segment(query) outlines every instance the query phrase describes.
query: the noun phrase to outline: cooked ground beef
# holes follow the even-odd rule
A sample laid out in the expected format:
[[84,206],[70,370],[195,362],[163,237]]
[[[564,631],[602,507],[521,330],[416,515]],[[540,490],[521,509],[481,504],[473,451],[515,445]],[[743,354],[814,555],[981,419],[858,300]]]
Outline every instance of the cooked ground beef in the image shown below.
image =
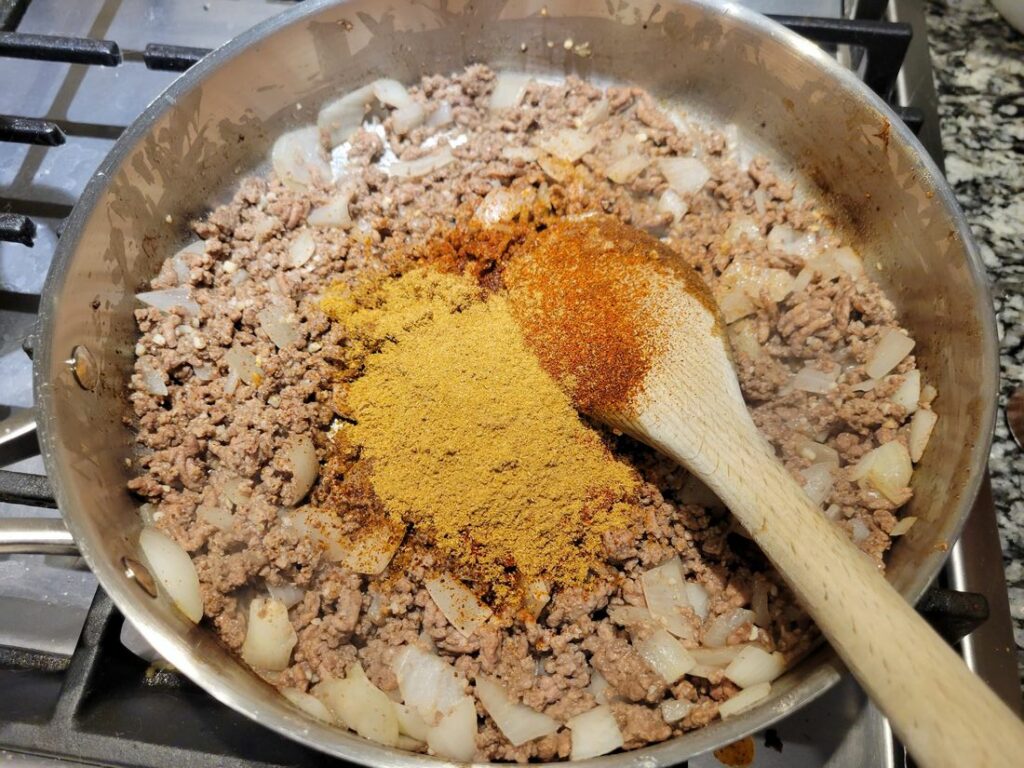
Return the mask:
[[[696,268],[713,289],[728,292],[728,273],[768,267],[798,276],[810,254],[843,245],[824,210],[795,194],[792,182],[775,174],[764,158],[743,159],[732,136],[685,120],[637,88],[600,88],[574,78],[558,84],[529,83],[517,108],[498,112],[488,109],[495,75],[479,65],[451,77],[427,77],[410,93],[430,113],[448,104],[453,122],[396,135],[391,115],[377,129],[360,129],[349,142],[341,186],[350,193],[351,227],[314,227],[306,218],[336,192],[329,185],[293,190],[274,177],[243,180],[233,200],[192,225],[201,242],[168,261],[150,286],[155,290],[187,286],[199,309],[137,310],[140,335],[131,398],[139,451],[130,488],[144,500],[142,515],[189,551],[198,572],[207,620],[230,649],[242,648],[250,600],[267,592],[291,595],[290,619],[299,639],[286,670],[260,673],[273,684],[304,691],[323,678],[344,676],[358,659],[372,682],[393,697],[398,693],[392,658],[406,644],[434,648],[470,684],[481,672],[496,677],[518,701],[563,721],[607,700],[630,749],[707,724],[737,688],[718,672],[666,684],[633,648],[646,629],[612,622],[610,606],[645,606],[640,574],[678,554],[688,579],[705,587],[710,602],[703,628],[735,608],[755,608],[758,625],[745,621],[729,635],[729,643],[755,642],[794,661],[815,642],[814,628],[759,552],[715,499],[680,468],[627,438],[607,435],[617,452],[642,473],[645,518],[637,528],[606,537],[608,569],[589,589],[556,593],[538,621],[483,628],[467,639],[449,624],[422,586],[429,562],[371,578],[350,573],[284,521],[279,512],[293,480],[287,441],[309,435],[322,459],[332,421],[331,376],[343,335],[318,309],[318,296],[330,283],[384,268],[401,246],[429,237],[495,203],[495,189],[511,189],[559,215],[599,210],[657,233]],[[840,464],[822,507],[867,555],[881,562],[900,505],[849,475],[852,467],[867,451],[892,439],[906,443],[907,410],[890,399],[916,364],[912,355],[868,390],[864,365],[881,333],[898,326],[894,307],[870,278],[842,271],[831,277],[817,273],[777,302],[766,285],[747,316],[730,326],[740,383],[756,422],[798,481],[815,459],[807,440],[822,442],[838,453]],[[514,748],[480,707],[476,760],[552,759],[569,756],[568,730]],[[668,184],[654,160],[672,156],[698,156],[711,175],[680,217],[658,204]],[[583,124],[595,142],[570,169],[535,149],[540,138]],[[387,151],[403,161],[429,155],[450,141],[455,160],[417,179],[389,175],[378,163]],[[792,387],[793,375],[807,362],[822,370],[842,367],[835,386],[821,395]],[[616,184],[605,175],[624,154],[652,161]],[[658,706],[668,697],[694,704],[687,716],[667,724]],[[265,310],[271,308],[292,333],[281,346],[269,337]],[[303,264],[291,254],[299,238],[311,237],[316,250]],[[252,369],[238,376],[238,352],[248,353]],[[609,113],[589,123],[602,99]]]

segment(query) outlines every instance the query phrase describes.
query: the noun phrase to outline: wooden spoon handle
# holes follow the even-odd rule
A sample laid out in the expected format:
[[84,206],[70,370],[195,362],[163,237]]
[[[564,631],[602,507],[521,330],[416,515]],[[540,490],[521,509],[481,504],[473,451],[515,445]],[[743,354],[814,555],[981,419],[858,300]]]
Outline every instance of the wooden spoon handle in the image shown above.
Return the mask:
[[659,420],[656,429],[658,447],[687,466],[718,494],[777,568],[847,666],[892,723],[895,730],[914,757],[926,768],[958,768],[965,765],[1002,766],[1024,765],[1024,725],[893,588],[870,559],[861,552],[814,506],[758,433],[745,410],[740,414],[727,406],[714,417],[717,426],[702,436],[692,434],[681,418],[672,430],[673,419]]

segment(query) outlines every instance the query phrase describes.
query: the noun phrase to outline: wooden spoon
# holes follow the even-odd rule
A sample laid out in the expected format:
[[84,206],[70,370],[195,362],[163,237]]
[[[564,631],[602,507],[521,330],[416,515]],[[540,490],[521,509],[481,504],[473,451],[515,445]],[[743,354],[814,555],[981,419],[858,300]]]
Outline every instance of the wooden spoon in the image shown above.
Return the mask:
[[564,383],[579,407],[591,416],[646,443],[685,466],[717,494],[769,558],[862,686],[889,718],[902,741],[921,764],[933,768],[970,765],[999,767],[1024,764],[1024,729],[1021,722],[889,584],[875,565],[811,502],[757,430],[744,403],[733,367],[726,334],[706,285],[671,249],[649,236],[606,216],[558,222],[529,241],[506,269],[504,280],[526,336],[550,372]]

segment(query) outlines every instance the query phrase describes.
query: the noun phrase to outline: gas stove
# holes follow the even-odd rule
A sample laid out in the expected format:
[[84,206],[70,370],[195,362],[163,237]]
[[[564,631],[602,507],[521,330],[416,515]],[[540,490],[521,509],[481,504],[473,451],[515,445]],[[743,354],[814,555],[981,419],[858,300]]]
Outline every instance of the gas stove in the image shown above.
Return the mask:
[[[283,0],[0,0],[0,433],[0,518],[57,516],[33,435],[30,340],[44,278],[62,226],[82,189],[121,132],[162,89],[209,50],[294,3]],[[113,606],[80,559],[64,556],[0,555],[0,744],[0,758],[23,764],[71,763],[154,767],[192,765],[247,766],[322,765],[329,759],[280,737],[224,707],[175,672],[162,667]],[[941,166],[943,157],[923,13],[916,0],[746,0],[745,5],[771,15],[832,53],[893,105]],[[917,607],[959,648],[969,666],[1017,710],[1020,700],[1002,561],[991,495],[986,483],[944,573]],[[886,768],[911,764],[883,718],[848,678],[827,695],[754,738],[754,766]],[[723,765],[713,754],[689,761],[692,768]]]

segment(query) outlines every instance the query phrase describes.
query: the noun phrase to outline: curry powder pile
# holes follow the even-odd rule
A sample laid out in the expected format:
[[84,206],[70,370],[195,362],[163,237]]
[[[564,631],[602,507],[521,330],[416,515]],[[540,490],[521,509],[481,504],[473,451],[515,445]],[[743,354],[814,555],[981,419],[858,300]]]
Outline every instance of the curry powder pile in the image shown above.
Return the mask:
[[640,480],[629,466],[611,455],[598,433],[582,422],[571,401],[527,345],[503,293],[485,290],[472,277],[419,267],[399,276],[385,276],[355,289],[335,288],[322,300],[322,307],[344,330],[347,344],[337,407],[347,418],[334,440],[363,467],[369,466],[369,481],[380,504],[369,507],[411,525],[418,537],[429,541],[439,559],[456,577],[468,581],[496,607],[518,606],[524,585],[541,581],[554,588],[581,584],[603,558],[602,534],[634,525],[639,513],[632,500]]

